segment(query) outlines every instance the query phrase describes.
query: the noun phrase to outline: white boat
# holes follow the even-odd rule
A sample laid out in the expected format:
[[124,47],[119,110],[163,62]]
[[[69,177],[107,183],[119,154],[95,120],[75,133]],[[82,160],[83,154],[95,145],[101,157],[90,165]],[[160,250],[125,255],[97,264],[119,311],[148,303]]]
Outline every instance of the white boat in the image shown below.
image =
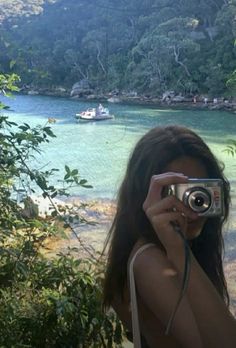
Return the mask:
[[109,108],[104,108],[101,104],[97,107],[99,108],[90,108],[86,110],[76,114],[76,118],[80,120],[91,121],[98,121],[102,120],[113,119],[115,115],[111,115],[108,109]]

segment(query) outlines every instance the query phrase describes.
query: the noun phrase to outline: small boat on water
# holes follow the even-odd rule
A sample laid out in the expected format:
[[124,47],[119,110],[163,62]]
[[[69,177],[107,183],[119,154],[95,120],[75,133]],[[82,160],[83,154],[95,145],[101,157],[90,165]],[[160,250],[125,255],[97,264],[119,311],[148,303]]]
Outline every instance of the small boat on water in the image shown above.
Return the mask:
[[86,110],[76,114],[76,119],[80,120],[91,121],[98,121],[102,120],[113,119],[115,115],[111,115],[108,108],[104,108],[100,103],[99,106],[96,108],[90,108]]

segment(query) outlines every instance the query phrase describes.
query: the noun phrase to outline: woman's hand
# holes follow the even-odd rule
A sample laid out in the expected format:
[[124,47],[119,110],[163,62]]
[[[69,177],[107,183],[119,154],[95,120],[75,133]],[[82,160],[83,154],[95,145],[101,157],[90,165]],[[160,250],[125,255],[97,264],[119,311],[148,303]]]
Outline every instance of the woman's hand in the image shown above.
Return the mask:
[[188,182],[188,178],[181,173],[170,172],[152,176],[147,196],[143,204],[143,208],[155,231],[159,239],[166,250],[167,253],[174,250],[176,252],[178,248],[183,248],[183,243],[179,234],[174,231],[173,224],[177,224],[180,228],[183,234],[186,235],[187,229],[187,219],[193,220],[198,218],[198,215],[185,205],[184,203],[174,196],[170,196],[162,197],[163,188],[172,184],[179,184]]

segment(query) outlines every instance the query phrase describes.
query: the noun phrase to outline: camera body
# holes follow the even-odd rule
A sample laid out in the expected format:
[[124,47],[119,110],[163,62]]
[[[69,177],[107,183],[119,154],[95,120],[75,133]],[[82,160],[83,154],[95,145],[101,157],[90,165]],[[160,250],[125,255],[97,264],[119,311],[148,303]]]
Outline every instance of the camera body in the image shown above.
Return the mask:
[[209,217],[222,216],[224,212],[223,189],[223,183],[221,179],[200,179],[190,178],[187,183],[179,184],[175,184],[168,186],[168,195],[174,195],[186,205],[201,216]]

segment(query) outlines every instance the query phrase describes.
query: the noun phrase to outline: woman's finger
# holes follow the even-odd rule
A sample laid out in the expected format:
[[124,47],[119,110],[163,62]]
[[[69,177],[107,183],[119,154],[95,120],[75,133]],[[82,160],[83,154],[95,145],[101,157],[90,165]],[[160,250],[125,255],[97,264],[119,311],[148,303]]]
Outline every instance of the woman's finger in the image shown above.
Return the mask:
[[149,190],[146,198],[143,205],[144,210],[150,205],[154,204],[156,201],[162,199],[161,195],[163,188],[163,187],[171,185],[171,184],[186,183],[188,179],[189,178],[181,173],[174,173],[170,172],[172,173],[168,173],[157,175],[152,176],[150,183]]
[[173,211],[179,212],[183,214],[192,219],[196,219],[198,218],[198,214],[188,207],[181,201],[176,197],[174,196],[168,196],[159,201],[156,201],[155,204],[148,206],[144,207],[147,209],[144,209],[147,216],[150,217],[153,215],[157,215],[162,213],[166,211]]

